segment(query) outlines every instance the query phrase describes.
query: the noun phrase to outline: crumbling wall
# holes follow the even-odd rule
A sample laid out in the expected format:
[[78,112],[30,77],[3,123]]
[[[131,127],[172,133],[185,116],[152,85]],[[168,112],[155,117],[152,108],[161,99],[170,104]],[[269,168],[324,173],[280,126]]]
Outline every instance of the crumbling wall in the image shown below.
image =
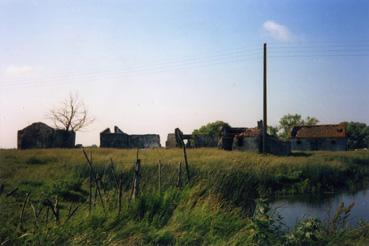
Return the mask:
[[[233,143],[233,149],[248,151],[262,153],[263,149],[263,132],[262,130],[263,126],[262,121],[258,121],[257,127],[253,128],[248,128],[243,132],[235,135]],[[289,142],[284,142],[273,136],[267,134],[266,139],[266,153],[277,155],[289,155],[291,151],[291,147]]]
[[166,148],[173,148],[180,147],[177,143],[177,142],[176,138],[175,133],[170,133],[167,135],[167,139],[165,144]]
[[104,131],[100,133],[100,147],[111,148],[153,148],[160,147],[160,136],[156,134],[133,135],[126,134],[122,131],[116,126],[114,128],[114,132],[112,133],[109,128],[105,129]]
[[251,137],[234,137],[233,146],[233,150],[237,150],[255,152],[260,152],[261,146],[261,140],[260,136],[255,136]]
[[222,131],[221,132],[221,136],[220,140],[218,144],[218,147],[222,149],[231,151],[233,148],[234,139],[235,135],[239,134],[245,131],[246,131],[247,128],[240,127],[236,128],[232,127],[223,127]]
[[74,148],[75,146],[75,140],[76,136],[75,132],[71,131],[65,132],[67,131],[56,129],[55,132],[54,138],[54,142],[53,147],[56,148]]
[[290,140],[291,144],[291,149],[294,151],[315,151],[319,150],[324,151],[346,151],[347,149],[347,138],[321,138],[301,139],[295,138]]
[[111,132],[109,128],[105,129],[104,131],[100,133],[100,147],[111,148],[129,148],[129,135],[123,132],[117,127],[115,125],[114,129],[114,133]]
[[[186,147],[191,148],[212,147],[218,147],[219,137],[215,136],[202,135],[184,134],[178,129],[179,130],[183,140],[186,142]],[[169,133],[167,136],[166,144],[166,148],[172,148],[181,147],[181,144],[178,138],[175,133]]]
[[41,148],[73,148],[75,145],[75,132],[69,131],[67,132],[63,130],[58,130],[51,127],[44,123],[40,122],[36,122],[28,126],[23,129],[18,131],[17,136],[17,145],[18,149]]
[[193,146],[193,147],[197,148],[204,147],[217,147],[218,145],[219,138],[217,136],[199,135],[193,135],[193,140],[192,138]]
[[[234,138],[233,149],[236,150],[255,152],[261,153],[262,151],[262,137],[263,136],[260,135],[256,136],[249,136],[237,137],[237,136]],[[289,142],[284,142],[272,136],[268,135],[266,139],[266,152],[270,154],[278,155],[283,156],[289,155],[291,151],[291,147]]]
[[145,134],[143,135],[131,135],[129,136],[130,140],[130,147],[133,148],[157,148],[161,147],[160,140],[160,136],[156,134]]
[[267,136],[267,142],[266,149],[267,153],[273,154],[275,155],[286,156],[290,154],[291,152],[291,146],[290,142],[285,142],[278,139],[272,136]]

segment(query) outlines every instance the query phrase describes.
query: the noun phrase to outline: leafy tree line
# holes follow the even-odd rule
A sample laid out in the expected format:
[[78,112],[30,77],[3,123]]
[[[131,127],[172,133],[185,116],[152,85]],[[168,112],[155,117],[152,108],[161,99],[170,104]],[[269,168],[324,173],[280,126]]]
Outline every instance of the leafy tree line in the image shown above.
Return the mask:
[[215,136],[219,136],[219,134],[222,128],[225,127],[229,127],[231,126],[227,123],[222,121],[214,121],[216,122],[211,122],[207,124],[202,126],[198,129],[196,129],[191,133],[194,135],[200,135]]
[[304,119],[301,115],[297,114],[286,114],[288,115],[284,115],[279,121],[279,123],[277,126],[273,127],[274,126],[269,126],[268,129],[269,134],[276,136],[284,140],[288,140],[291,131],[294,126],[298,126],[307,125],[307,126],[316,125],[319,121],[317,118],[308,116]]
[[[268,127],[269,134],[276,136],[284,140],[288,140],[290,132],[294,126],[305,125],[309,126],[314,125],[320,122],[317,118],[308,116],[304,119],[301,115],[297,114],[288,114],[284,116],[279,120],[279,124],[275,127],[271,126]],[[350,121],[352,122],[344,122],[346,126],[348,141],[348,148],[352,150],[352,149],[356,149],[369,148],[369,126],[364,123]]]
[[[315,117],[308,116],[305,118],[298,114],[287,114],[282,117],[279,121],[277,126],[268,126],[268,133],[279,138],[283,140],[288,140],[290,132],[294,126],[301,126],[305,125],[307,126],[316,125],[320,121]],[[348,141],[348,145],[349,149],[354,149],[369,148],[369,127],[366,123],[354,122],[345,122],[347,131]],[[193,135],[199,135],[218,136],[221,129],[225,126],[230,126],[229,124],[223,121],[216,121],[207,124],[193,131]]]
[[369,148],[369,126],[364,123],[356,122],[348,122],[347,125],[348,143],[349,149]]

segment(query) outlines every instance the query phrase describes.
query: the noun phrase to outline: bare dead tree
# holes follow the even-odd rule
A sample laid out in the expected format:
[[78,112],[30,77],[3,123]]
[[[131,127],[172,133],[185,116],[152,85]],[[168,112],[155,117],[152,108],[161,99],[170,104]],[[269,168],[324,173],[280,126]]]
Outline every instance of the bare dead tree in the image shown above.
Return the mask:
[[84,128],[93,123],[94,119],[90,115],[83,101],[79,98],[77,94],[70,94],[68,98],[61,103],[60,105],[55,107],[49,111],[48,118],[53,121],[55,128],[67,131],[72,131],[76,132]]

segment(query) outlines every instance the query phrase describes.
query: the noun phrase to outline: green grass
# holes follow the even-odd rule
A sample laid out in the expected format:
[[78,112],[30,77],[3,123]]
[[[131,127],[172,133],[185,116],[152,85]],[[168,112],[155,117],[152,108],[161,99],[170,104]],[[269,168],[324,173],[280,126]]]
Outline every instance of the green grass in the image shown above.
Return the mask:
[[[276,244],[307,245],[315,244],[322,245],[338,242],[349,245],[353,239],[356,243],[367,243],[369,239],[367,224],[341,231],[327,232],[328,225],[313,224],[308,221],[292,229],[289,234],[278,229],[278,222],[268,215],[258,213],[256,202],[260,197],[269,198],[280,195],[329,192],[347,189],[354,190],[368,185],[369,175],[369,151],[341,152],[322,152],[299,154],[287,157],[265,156],[252,153],[234,151],[230,152],[214,149],[189,149],[188,154],[192,182],[181,189],[176,188],[178,164],[184,158],[181,149],[162,149],[140,150],[139,157],[142,161],[142,192],[139,199],[133,201],[129,199],[133,176],[133,165],[136,158],[136,150],[105,149],[91,148],[86,151],[91,152],[95,169],[101,176],[112,158],[117,173],[123,171],[123,209],[118,217],[112,174],[105,173],[102,183],[103,198],[106,208],[105,213],[98,199],[90,217],[88,213],[88,184],[89,170],[81,149],[6,150],[0,150],[0,184],[4,184],[5,190],[0,197],[0,243],[6,241],[10,244],[44,244],[41,242],[77,244],[174,245],[241,245],[248,244],[261,245]],[[20,211],[27,192],[31,192],[31,202],[36,209],[42,207],[41,203],[46,199],[53,201],[57,195],[60,201],[61,213],[61,220],[59,224],[50,219],[45,223],[46,211],[41,212],[41,220],[36,223],[31,206],[26,205],[23,228],[19,226]],[[81,206],[74,217],[66,222],[68,207]],[[162,164],[162,172],[161,195],[158,191],[158,163],[160,159]],[[4,195],[18,186],[18,191],[11,196]],[[315,236],[307,238],[305,234]],[[184,170],[183,180],[186,181]]]

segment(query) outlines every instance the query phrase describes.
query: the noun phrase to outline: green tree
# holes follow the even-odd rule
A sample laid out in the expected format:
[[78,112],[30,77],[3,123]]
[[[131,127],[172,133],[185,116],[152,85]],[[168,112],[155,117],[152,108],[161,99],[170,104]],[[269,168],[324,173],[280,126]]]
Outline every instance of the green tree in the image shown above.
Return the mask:
[[317,118],[308,116],[304,120],[301,115],[297,114],[288,114],[286,115],[285,115],[280,119],[279,124],[277,127],[278,131],[278,136],[283,139],[287,140],[291,131],[294,126],[305,125],[316,125],[319,121]]
[[317,118],[313,117],[307,116],[305,120],[303,122],[304,125],[309,125],[307,126],[316,125],[319,121]]
[[347,125],[348,145],[349,149],[353,149],[368,148],[369,146],[369,125],[368,127],[365,123],[355,122],[348,122]]
[[268,134],[272,136],[278,137],[278,130],[279,132],[278,126],[274,127],[272,126],[268,126]]
[[195,135],[203,135],[214,136],[218,136],[221,130],[224,126],[230,127],[231,126],[227,123],[222,121],[214,121],[216,122],[212,122],[200,127],[199,129],[195,129],[192,134]]

